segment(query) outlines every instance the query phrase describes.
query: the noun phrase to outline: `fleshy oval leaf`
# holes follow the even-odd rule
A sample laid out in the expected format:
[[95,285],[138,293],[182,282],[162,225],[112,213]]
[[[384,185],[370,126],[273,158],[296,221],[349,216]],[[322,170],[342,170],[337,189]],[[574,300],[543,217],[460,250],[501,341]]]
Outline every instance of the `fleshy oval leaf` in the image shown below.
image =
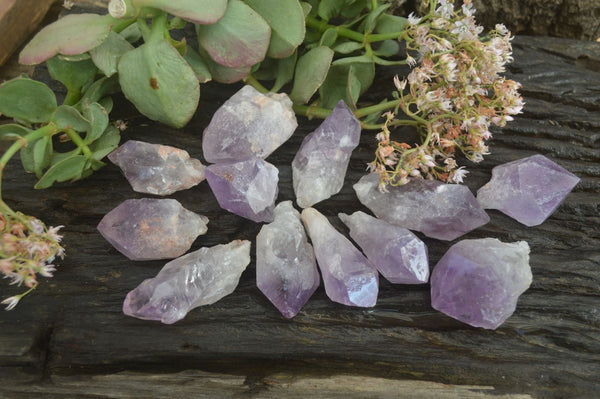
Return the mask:
[[56,110],[52,116],[52,120],[61,130],[68,129],[72,129],[76,131],[81,132],[87,131],[90,127],[89,123],[79,112],[76,108],[71,106],[65,105],[60,105]]
[[188,21],[198,24],[214,24],[220,20],[225,14],[228,4],[228,0],[133,0],[133,5],[139,8],[148,7],[157,8]]
[[55,182],[63,182],[69,180],[77,180],[81,177],[87,162],[87,158],[82,155],[73,155],[55,164],[47,170],[34,187],[36,189],[41,189],[50,187]]
[[64,84],[67,89],[74,91],[78,91],[91,82],[97,74],[98,70],[92,61],[88,59],[79,61],[69,61],[61,59],[61,57],[56,56],[47,60],[46,64],[49,72],[52,78]]
[[199,43],[216,63],[231,68],[241,68],[253,65],[263,60],[268,49],[271,30],[266,21],[250,7],[239,0],[229,0],[228,6],[223,18],[213,25],[197,25],[196,29]]
[[309,51],[299,58],[296,69],[296,73],[292,90],[290,94],[290,99],[295,102],[303,104],[309,101],[312,96],[322,84],[327,76],[332,60],[334,52],[329,47],[323,46],[319,46]]
[[228,84],[237,82],[241,80],[248,75],[251,71],[252,66],[248,66],[239,68],[229,68],[221,65],[213,61],[210,57],[207,52],[202,49],[199,49],[199,53],[208,68],[210,73],[212,77],[216,82]]
[[94,64],[101,70],[104,75],[109,77],[113,75],[117,72],[117,68],[120,57],[127,52],[133,50],[134,48],[123,36],[112,31],[111,31],[106,40],[101,44],[90,51],[91,58]]
[[70,14],[43,28],[25,47],[20,54],[19,59],[19,63],[27,65],[35,65],[45,61],[57,54],[72,55],[84,53],[100,45],[108,36],[115,20],[111,17],[107,15],[103,16],[96,14],[87,14]]
[[56,97],[50,88],[43,83],[27,78],[20,77],[4,82],[0,87],[0,113],[6,116],[30,123],[41,123],[49,121],[57,106]]
[[157,40],[148,42],[122,56],[118,65],[119,79],[122,91],[127,99],[133,103],[140,112],[149,118],[177,128],[183,127],[192,117],[198,105],[200,93],[199,82],[193,70],[174,47],[165,40]]

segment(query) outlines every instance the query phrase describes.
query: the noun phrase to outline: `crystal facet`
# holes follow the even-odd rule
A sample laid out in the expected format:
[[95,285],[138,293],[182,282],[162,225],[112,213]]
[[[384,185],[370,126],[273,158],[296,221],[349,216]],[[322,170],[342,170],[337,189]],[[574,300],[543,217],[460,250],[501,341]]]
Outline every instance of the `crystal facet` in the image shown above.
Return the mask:
[[348,306],[371,307],[376,304],[378,293],[378,274],[375,268],[353,244],[330,224],[326,217],[313,208],[307,208],[302,211],[301,217],[313,244],[318,264],[322,275],[326,293],[331,300]]
[[303,208],[309,207],[339,192],[342,187],[352,151],[358,146],[360,137],[360,123],[343,101],[340,101],[331,113],[315,131],[306,136],[292,163],[293,179],[293,185],[298,205]]
[[185,253],[191,246],[193,242],[198,236],[207,233],[208,218],[197,214],[186,209],[175,199],[157,199],[145,198],[126,200],[103,217],[97,228],[104,238],[108,241],[120,252],[132,260],[147,260],[175,258]]
[[492,171],[492,180],[478,190],[477,198],[484,209],[497,209],[527,226],[535,226],[544,222],[556,209],[581,179],[542,155],[536,155],[497,166]]
[[129,140],[111,153],[108,157],[113,163],[120,167],[123,173],[131,185],[134,191],[158,195],[168,195],[180,190],[187,189],[196,185],[205,179],[204,167],[199,160],[191,158],[186,151],[174,147],[133,140]]
[[236,161],[254,156],[265,158],[286,141],[290,138],[297,126],[297,122],[291,101],[286,94],[269,93],[265,95],[260,93],[251,86],[244,86],[216,111],[209,125],[204,131],[202,144],[204,157],[208,162],[215,163],[227,161]]
[[278,169],[271,164],[257,157],[238,162],[231,162],[209,165],[205,170],[208,183],[221,207],[235,214],[257,222],[271,222],[273,218],[273,211],[278,191]]
[[529,263],[529,245],[525,242],[505,243],[493,238],[460,241],[451,247],[434,268],[431,278],[431,296],[433,308],[472,326],[494,329],[501,325],[515,310],[518,298],[532,283],[532,275]]
[[427,249],[424,243],[410,231],[404,228],[390,224],[358,210],[351,215],[340,213],[339,217],[350,229],[350,236],[361,248],[366,256],[382,275],[389,281],[396,284],[422,284],[427,282],[429,278],[429,270]]
[[300,219],[300,214],[294,209],[291,201],[286,201],[278,204],[274,211],[274,221],[270,224],[263,226],[256,239],[257,254],[256,261],[257,286],[287,319],[294,317],[318,287],[320,279],[312,246],[308,243],[305,231]]
[[123,311],[126,315],[147,320],[158,320],[166,324],[171,324],[184,318],[191,309],[204,305],[211,304],[232,293],[237,286],[242,273],[250,262],[250,242],[245,240],[235,240],[228,244],[217,245],[209,248],[205,247],[181,257],[168,262],[154,278],[144,280],[138,287],[128,293],[123,305]]
[[481,207],[474,196],[466,186],[454,184],[445,184],[439,181],[415,179],[404,185],[390,188],[388,193],[383,193],[378,190],[379,174],[373,173],[363,177],[353,186],[361,203],[367,207],[378,217],[390,223],[409,229],[419,231],[430,237],[443,240],[452,240],[472,230],[485,224],[489,221],[489,217]]

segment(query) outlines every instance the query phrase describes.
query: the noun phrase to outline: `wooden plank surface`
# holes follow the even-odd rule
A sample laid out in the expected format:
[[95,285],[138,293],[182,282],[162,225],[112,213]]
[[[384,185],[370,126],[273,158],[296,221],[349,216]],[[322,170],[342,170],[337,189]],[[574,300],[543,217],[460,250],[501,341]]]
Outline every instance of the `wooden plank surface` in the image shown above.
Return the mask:
[[[295,319],[285,320],[256,287],[253,262],[244,273],[237,291],[213,305],[193,310],[185,319],[171,326],[125,317],[121,311],[123,297],[143,279],[154,276],[165,262],[133,262],[124,258],[103,239],[95,228],[103,215],[126,199],[144,197],[134,192],[113,164],[82,182],[41,191],[32,190],[35,178],[24,174],[17,160],[9,164],[3,190],[7,202],[16,209],[39,217],[51,225],[63,224],[67,254],[54,278],[42,282],[36,293],[19,304],[14,311],[0,313],[0,398],[28,398],[207,397],[318,398],[486,397],[595,397],[600,389],[600,66],[600,43],[519,36],[514,40],[515,58],[508,75],[523,83],[526,112],[501,131],[496,131],[490,146],[492,153],[480,166],[471,166],[467,184],[474,191],[489,179],[492,166],[537,153],[545,154],[583,179],[557,212],[540,227],[527,228],[498,212],[489,211],[492,222],[462,238],[495,237],[505,241],[527,240],[532,248],[531,262],[534,278],[531,288],[520,298],[515,314],[497,331],[472,328],[431,309],[428,286],[391,285],[382,279],[378,305],[371,309],[348,308],[328,301],[322,286]],[[137,115],[123,100],[117,103],[115,116],[130,121],[123,139],[138,139],[185,148],[195,157],[201,157],[201,133],[215,110],[240,86],[203,85],[200,109],[189,125],[179,131],[164,127]],[[193,249],[239,239],[253,240],[261,226],[221,210],[205,182],[194,188],[174,195],[186,208],[210,217],[209,233],[196,241]],[[352,158],[346,182],[340,194],[316,206],[342,231],[347,232],[335,214],[362,209],[351,187],[365,172],[365,163],[371,160],[375,137],[366,131]],[[268,159],[280,169],[280,200],[293,199],[290,164],[303,138],[319,124],[300,118],[298,132]],[[451,244],[427,238],[432,267]],[[391,70],[378,75],[376,85],[383,94],[391,90]],[[2,296],[19,292],[3,285]]]

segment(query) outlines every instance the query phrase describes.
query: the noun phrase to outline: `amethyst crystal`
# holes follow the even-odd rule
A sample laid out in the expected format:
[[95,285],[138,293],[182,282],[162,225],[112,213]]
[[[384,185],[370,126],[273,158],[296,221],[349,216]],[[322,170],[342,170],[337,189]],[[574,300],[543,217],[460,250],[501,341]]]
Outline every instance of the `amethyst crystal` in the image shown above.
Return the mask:
[[278,168],[258,157],[254,157],[243,161],[215,164],[208,166],[205,171],[207,180],[220,206],[228,211],[256,222],[269,222],[273,220],[273,210],[278,191]]
[[293,185],[298,205],[303,208],[309,207],[339,192],[342,188],[351,154],[359,143],[361,127],[360,123],[343,101],[340,101],[331,113],[315,131],[306,136],[292,163],[293,179]]
[[312,295],[319,285],[320,279],[312,246],[308,243],[305,231],[300,219],[300,214],[294,209],[291,201],[286,201],[277,205],[274,211],[275,217],[273,223],[263,226],[256,239],[256,278],[258,287],[286,318],[293,318]]
[[108,157],[113,163],[119,166],[132,187],[134,191],[158,195],[168,195],[180,190],[184,190],[196,185],[205,179],[204,167],[199,160],[190,158],[186,151],[173,147],[132,140],[129,140],[111,153]]
[[254,156],[265,158],[286,141],[293,133],[297,126],[297,122],[291,101],[286,94],[269,93],[265,95],[260,93],[251,86],[244,86],[216,111],[208,127],[204,130],[202,146],[205,159],[209,162],[216,163],[227,161],[236,161]]
[[144,280],[138,287],[128,293],[123,304],[123,311],[126,315],[147,320],[158,320],[166,324],[171,324],[184,318],[191,309],[204,305],[211,304],[232,293],[238,284],[242,273],[250,262],[250,241],[235,240],[225,245],[218,245],[208,248],[204,247],[167,263],[154,278]]
[[536,155],[497,166],[492,171],[492,179],[484,186],[478,190],[477,198],[484,209],[497,209],[527,226],[535,226],[540,224],[548,218],[576,185],[581,179],[542,155]]
[[330,224],[326,217],[313,208],[307,208],[302,211],[301,217],[313,244],[317,260],[323,279],[326,293],[331,300],[348,306],[371,307],[376,304],[378,292],[378,274],[375,268],[353,244]]
[[393,225],[362,212],[358,211],[350,215],[339,213],[339,217],[350,229],[350,236],[360,246],[367,257],[382,275],[389,281],[396,284],[422,284],[427,282],[429,278],[429,271],[427,249],[424,243],[409,230]]
[[489,217],[481,207],[474,196],[466,186],[454,184],[445,184],[439,181],[415,179],[404,185],[390,188],[388,193],[383,193],[378,190],[379,174],[373,173],[363,177],[353,186],[361,203],[368,207],[376,216],[390,223],[409,229],[419,231],[430,237],[443,240],[452,240],[472,230],[485,224],[489,221]]
[[208,218],[197,214],[186,209],[175,199],[154,199],[146,198],[126,200],[103,217],[97,228],[104,238],[108,241],[120,252],[132,260],[147,260],[175,258],[185,253],[191,246],[193,242],[198,236],[207,233]]
[[433,308],[472,326],[494,329],[501,325],[515,310],[518,298],[532,283],[532,275],[529,263],[529,247],[526,242],[504,243],[492,237],[474,240],[463,240],[452,246],[434,268],[431,278],[431,296]]

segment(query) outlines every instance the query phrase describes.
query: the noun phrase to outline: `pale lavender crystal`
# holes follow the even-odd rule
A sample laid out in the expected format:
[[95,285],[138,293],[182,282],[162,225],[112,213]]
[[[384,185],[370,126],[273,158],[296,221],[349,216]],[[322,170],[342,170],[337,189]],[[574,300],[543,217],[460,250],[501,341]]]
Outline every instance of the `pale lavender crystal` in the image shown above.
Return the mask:
[[185,253],[191,246],[193,242],[198,236],[207,233],[208,218],[197,214],[186,209],[175,199],[157,199],[145,198],[126,200],[103,217],[97,227],[100,233],[120,252],[132,260],[147,260],[175,258]]
[[301,217],[313,245],[318,264],[322,275],[326,293],[331,300],[348,306],[371,307],[376,304],[378,293],[378,274],[375,268],[353,244],[330,224],[326,217],[313,208],[307,208],[302,211]]
[[208,182],[220,206],[228,211],[256,222],[269,222],[273,220],[273,211],[278,191],[278,168],[256,156],[239,162],[231,162],[209,165],[205,171]]
[[202,248],[167,263],[154,278],[144,280],[138,287],[128,293],[123,304],[123,311],[126,315],[146,320],[157,320],[168,325],[184,318],[187,313],[194,308],[205,305],[211,304],[232,293],[237,286],[242,273],[250,262],[250,241],[235,240],[228,244]]
[[445,184],[441,182],[432,180],[414,179],[402,186],[390,187],[388,194],[378,191],[379,174],[373,173],[363,177],[353,186],[361,203],[370,209],[377,217],[395,225],[409,229],[419,231],[430,237],[443,240],[452,240],[464,234],[489,222],[489,217],[481,207],[474,196],[466,186],[455,184]]
[[404,228],[390,224],[360,211],[350,214],[338,213],[339,218],[350,228],[350,236],[361,248],[366,256],[382,275],[391,283],[402,284],[420,284],[427,283],[429,276],[429,270],[427,249],[424,243],[410,231]]
[[306,136],[292,163],[293,179],[293,185],[298,205],[303,208],[309,207],[338,193],[342,188],[352,151],[359,145],[361,127],[360,123],[343,101],[340,101],[331,113],[315,131]]
[[535,155],[497,166],[492,171],[492,179],[484,186],[478,190],[477,198],[483,208],[499,210],[523,224],[529,226],[535,226],[544,222],[556,209],[581,179],[542,155]]
[[137,141],[129,140],[107,156],[113,163],[119,166],[132,187],[134,191],[158,195],[168,195],[180,190],[187,189],[196,185],[205,179],[204,167],[199,160],[190,158],[188,152],[174,147]]
[[263,226],[256,239],[256,278],[258,287],[286,318],[293,318],[313,294],[319,285],[320,279],[312,246],[308,243],[305,231],[300,219],[300,214],[294,209],[291,201],[286,201],[278,204],[274,211],[274,221],[270,224]]
[[297,122],[291,101],[286,94],[268,93],[263,95],[251,86],[244,86],[216,111],[208,127],[204,130],[202,144],[204,156],[208,162],[215,163],[240,160],[254,156],[265,158],[286,141],[290,138],[297,126]]
[[433,308],[467,324],[488,329],[497,329],[515,310],[518,298],[532,283],[532,275],[529,263],[529,247],[526,242],[504,243],[492,237],[474,240],[463,240],[452,246],[434,268],[431,278],[431,296]]

